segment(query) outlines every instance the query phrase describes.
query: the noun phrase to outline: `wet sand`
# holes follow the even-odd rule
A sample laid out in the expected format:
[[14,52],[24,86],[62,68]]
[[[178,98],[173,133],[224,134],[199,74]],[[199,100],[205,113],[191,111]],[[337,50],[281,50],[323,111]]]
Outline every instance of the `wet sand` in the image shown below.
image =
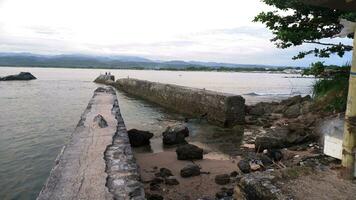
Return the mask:
[[[137,162],[140,167],[140,171],[142,178],[142,180],[145,184],[145,193],[160,194],[166,199],[178,200],[189,199],[196,199],[206,197],[214,198],[216,193],[223,187],[229,188],[234,186],[230,183],[229,185],[221,186],[216,184],[214,180],[216,175],[223,174],[229,174],[234,171],[238,170],[237,163],[239,159],[239,156],[232,158],[227,158],[216,153],[209,153],[205,155],[203,160],[194,161],[194,163],[200,166],[202,172],[207,172],[198,176],[187,178],[182,178],[180,175],[180,170],[188,164],[192,163],[192,161],[182,161],[178,160],[175,152],[175,148],[172,148],[159,153],[148,153],[136,152],[135,155]],[[160,184],[160,190],[156,191],[151,191],[148,181],[152,180],[156,172],[162,167],[170,169],[179,182],[179,185],[171,186]]]

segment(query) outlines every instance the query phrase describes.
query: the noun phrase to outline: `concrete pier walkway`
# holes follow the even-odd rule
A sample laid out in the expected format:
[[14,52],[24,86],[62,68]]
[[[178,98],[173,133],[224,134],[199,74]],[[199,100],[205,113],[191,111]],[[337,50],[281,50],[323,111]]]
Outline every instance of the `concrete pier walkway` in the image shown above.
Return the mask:
[[137,166],[132,153],[124,123],[121,116],[116,94],[113,88],[109,87],[107,88],[98,88],[95,92],[80,120],[74,132],[68,145],[65,146],[56,161],[56,164],[52,170],[47,182],[38,196],[37,200],[52,200],[83,199],[87,200],[120,199],[144,199],[144,193],[142,185],[139,181],[140,178],[138,173]]

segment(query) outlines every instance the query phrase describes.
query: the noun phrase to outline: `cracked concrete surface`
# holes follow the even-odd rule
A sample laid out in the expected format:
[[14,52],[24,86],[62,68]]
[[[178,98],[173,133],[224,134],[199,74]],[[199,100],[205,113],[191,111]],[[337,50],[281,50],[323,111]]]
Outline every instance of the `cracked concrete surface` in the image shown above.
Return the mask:
[[[42,189],[37,199],[42,200],[91,199],[144,199],[143,189],[138,172],[136,163],[132,153],[127,134],[125,125],[121,116],[116,94],[113,88],[98,88],[95,92],[86,109],[82,115],[77,127],[73,133],[69,143],[64,147],[56,162],[46,183]],[[103,128],[97,125],[94,119],[99,113],[107,122],[108,126]]]

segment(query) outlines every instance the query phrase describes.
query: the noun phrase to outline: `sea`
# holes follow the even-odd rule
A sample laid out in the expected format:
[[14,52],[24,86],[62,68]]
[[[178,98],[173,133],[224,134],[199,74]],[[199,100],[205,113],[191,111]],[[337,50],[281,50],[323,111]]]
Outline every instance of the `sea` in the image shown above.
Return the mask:
[[[92,82],[98,75],[109,72],[117,78],[134,78],[152,81],[179,85],[241,95],[245,98],[247,104],[253,104],[263,101],[278,101],[296,95],[306,95],[311,94],[311,87],[315,80],[311,78],[302,78],[294,74],[272,73],[216,72],[137,70],[91,69],[4,67],[0,67],[0,77],[21,72],[31,72],[38,79],[29,81],[14,81],[0,82],[0,200],[11,200],[15,199],[26,200],[36,199],[54,164],[55,159],[63,145],[68,142],[73,131],[96,88],[101,86]],[[117,92],[120,107],[127,129],[135,128],[150,131],[155,134],[148,151],[159,152],[164,150],[161,143],[161,134],[167,126],[185,121],[185,117],[154,104],[118,91]],[[191,133],[191,141],[202,143],[214,151],[230,155],[234,154],[234,148],[239,146],[243,133],[225,129],[211,125],[200,119],[191,119],[186,123]]]

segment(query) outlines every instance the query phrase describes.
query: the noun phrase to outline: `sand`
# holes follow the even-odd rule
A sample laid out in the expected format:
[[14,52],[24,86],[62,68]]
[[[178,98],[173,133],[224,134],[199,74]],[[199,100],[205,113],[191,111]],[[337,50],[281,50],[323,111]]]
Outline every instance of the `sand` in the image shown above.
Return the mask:
[[[142,178],[145,183],[145,193],[154,193],[162,195],[166,199],[178,200],[189,199],[197,199],[203,197],[208,197],[213,198],[218,191],[223,187],[233,187],[233,184],[222,186],[216,184],[214,180],[216,175],[225,173],[229,174],[234,171],[238,170],[237,164],[238,158],[227,159],[217,155],[216,159],[211,159],[216,156],[206,155],[207,158],[198,161],[194,161],[194,163],[200,166],[202,172],[209,172],[209,174],[203,174],[199,176],[187,178],[182,178],[180,175],[180,170],[193,161],[179,161],[173,148],[160,153],[136,153],[135,156],[140,167],[140,171]],[[146,183],[154,178],[154,173],[158,171],[153,168],[162,168],[162,167],[170,169],[179,182],[181,184],[174,186],[168,186],[162,183],[160,191],[150,191],[149,183]]]

